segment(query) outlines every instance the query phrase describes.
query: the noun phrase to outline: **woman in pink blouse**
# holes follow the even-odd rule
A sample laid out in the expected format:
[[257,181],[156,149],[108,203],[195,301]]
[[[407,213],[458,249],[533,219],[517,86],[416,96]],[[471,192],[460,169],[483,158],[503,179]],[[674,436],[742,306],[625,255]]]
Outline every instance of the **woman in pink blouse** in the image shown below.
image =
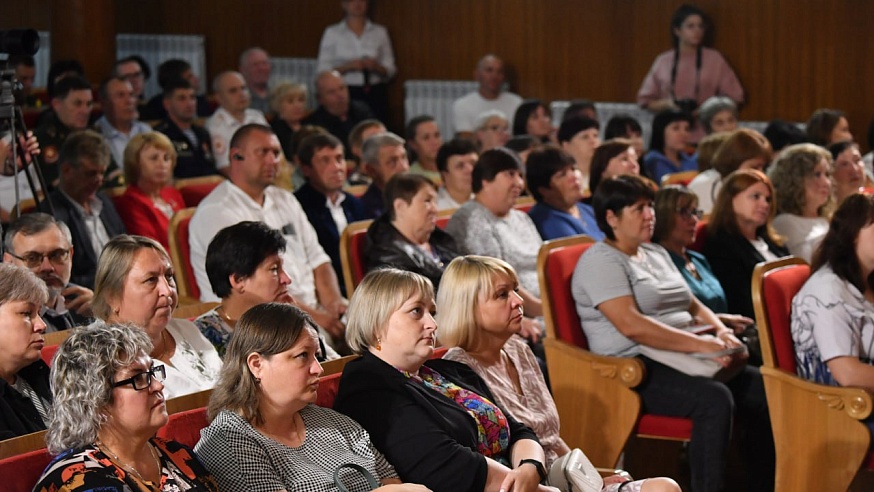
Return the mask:
[[159,242],[165,249],[169,249],[168,238],[168,228],[170,219],[174,213],[185,207],[182,197],[178,190],[170,184],[172,178],[177,156],[174,146],[166,136],[157,132],[150,132],[134,136],[128,144],[124,153],[124,170],[125,180],[128,185],[125,193],[114,200],[116,208],[124,223],[128,233],[149,237]]
[[[515,336],[521,328],[522,314],[522,300],[518,293],[518,279],[512,267],[500,259],[474,255],[455,258],[444,272],[442,283],[452,288],[439,290],[437,299],[440,342],[450,348],[444,358],[467,364],[483,378],[502,409],[534,430],[544,450],[548,468],[559,457],[572,451],[559,435],[559,415],[533,353],[521,337]],[[656,478],[621,484],[629,479],[619,475],[605,478],[603,491],[644,492],[672,492],[681,490],[670,478]]]
[[[637,96],[637,101],[639,105],[655,113],[668,109],[681,109],[691,113],[708,98],[719,95],[728,97],[739,105],[744,102],[744,91],[735,73],[720,53],[714,49],[703,47],[702,43],[706,28],[703,12],[696,7],[686,4],[679,7],[674,13],[671,20],[671,30],[674,48],[658,55],[642,84]],[[696,143],[705,133],[698,127],[693,135],[693,139]]]

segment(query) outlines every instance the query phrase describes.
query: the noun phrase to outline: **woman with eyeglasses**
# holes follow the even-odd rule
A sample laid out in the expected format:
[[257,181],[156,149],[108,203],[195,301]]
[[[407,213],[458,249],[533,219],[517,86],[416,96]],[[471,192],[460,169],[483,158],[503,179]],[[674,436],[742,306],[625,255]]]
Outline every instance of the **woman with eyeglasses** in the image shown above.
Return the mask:
[[698,208],[698,197],[686,187],[672,185],[659,190],[655,195],[654,205],[656,218],[652,241],[665,248],[694,296],[714,312],[725,325],[737,333],[753,323],[753,319],[739,315],[725,314],[728,308],[724,290],[713,273],[709,263],[701,253],[687,249],[696,240],[697,226],[704,213]]
[[168,418],[163,391],[166,366],[148,356],[153,349],[149,336],[135,326],[97,321],[89,326],[77,328],[58,350],[52,365],[51,380],[55,401],[46,438],[49,452],[57,455],[47,467],[34,488],[38,492],[61,491],[71,492],[100,491],[136,492],[175,491],[219,491],[216,482],[191,450],[182,444],[154,437],[157,430],[167,423]]
[[49,368],[40,358],[46,326],[38,314],[48,297],[47,289],[44,282],[28,269],[7,263],[0,263],[0,441],[46,429],[48,411],[52,403],[52,395],[48,379]]

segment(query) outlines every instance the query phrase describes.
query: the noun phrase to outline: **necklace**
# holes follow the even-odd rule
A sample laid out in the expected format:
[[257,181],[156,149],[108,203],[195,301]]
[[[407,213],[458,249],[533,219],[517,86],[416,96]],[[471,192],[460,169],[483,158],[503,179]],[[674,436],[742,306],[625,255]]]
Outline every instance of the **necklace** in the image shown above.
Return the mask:
[[[125,470],[134,475],[142,482],[147,483],[155,483],[154,481],[146,480],[138,470],[124,461],[107,446],[99,440],[94,443],[98,448],[104,451]],[[147,443],[148,450],[155,463],[160,482],[161,470],[162,470],[159,459],[152,445]]]
[[216,308],[216,312],[220,314],[220,315],[232,328],[235,324],[235,321],[228,315],[223,305],[221,305]]

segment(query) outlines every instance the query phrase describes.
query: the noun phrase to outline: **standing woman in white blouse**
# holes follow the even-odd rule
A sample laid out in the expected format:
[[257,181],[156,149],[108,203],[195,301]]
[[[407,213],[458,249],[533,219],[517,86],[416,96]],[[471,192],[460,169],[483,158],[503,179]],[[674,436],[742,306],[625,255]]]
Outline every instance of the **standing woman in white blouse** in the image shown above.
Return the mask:
[[367,103],[380,121],[386,121],[388,114],[388,104],[387,83],[396,72],[393,50],[389,36],[384,26],[373,23],[367,18],[368,0],[340,0],[345,15],[343,20],[336,24],[327,27],[321,40],[317,62],[317,72],[336,71],[342,74],[344,80],[348,87],[351,98]]

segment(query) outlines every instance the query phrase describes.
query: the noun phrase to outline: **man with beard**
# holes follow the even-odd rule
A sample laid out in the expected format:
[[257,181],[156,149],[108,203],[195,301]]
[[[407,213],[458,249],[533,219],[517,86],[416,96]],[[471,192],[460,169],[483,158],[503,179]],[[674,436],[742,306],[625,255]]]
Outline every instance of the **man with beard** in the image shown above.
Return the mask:
[[93,291],[89,289],[70,282],[73,250],[71,233],[67,225],[44,213],[23,214],[9,225],[5,236],[3,261],[28,268],[45,282],[49,292],[49,300],[40,311],[40,315],[46,324],[48,332],[64,330],[90,322]]

